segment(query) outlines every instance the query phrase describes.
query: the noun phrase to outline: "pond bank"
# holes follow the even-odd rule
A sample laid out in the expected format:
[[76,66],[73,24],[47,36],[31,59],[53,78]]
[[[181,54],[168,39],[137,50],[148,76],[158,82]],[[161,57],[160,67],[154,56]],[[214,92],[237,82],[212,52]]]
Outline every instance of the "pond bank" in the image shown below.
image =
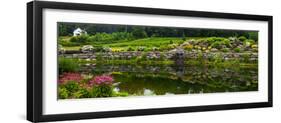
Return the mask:
[[[131,59],[135,59],[141,57],[144,59],[157,60],[165,60],[173,59],[177,55],[173,52],[157,52],[159,51],[143,52],[133,51],[129,52],[108,52],[88,53],[80,53],[66,54],[62,54],[58,55],[61,57],[68,58],[89,59],[87,60],[106,59],[104,60],[113,59],[124,59],[126,60]],[[203,52],[197,52],[192,51],[188,52],[184,52],[182,58],[187,59],[196,59],[200,58],[207,59],[213,59],[219,57],[224,60],[234,60],[234,59],[238,60],[257,61],[258,59],[258,53],[252,52],[237,53],[233,52],[226,52],[228,53],[220,52],[207,52],[209,53]]]

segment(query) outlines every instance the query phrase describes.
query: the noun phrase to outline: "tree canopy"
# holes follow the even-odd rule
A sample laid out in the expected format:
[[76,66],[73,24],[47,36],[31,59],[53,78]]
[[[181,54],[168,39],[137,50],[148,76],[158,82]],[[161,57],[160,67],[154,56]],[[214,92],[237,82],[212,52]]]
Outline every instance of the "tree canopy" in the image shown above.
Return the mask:
[[111,33],[109,34],[116,32],[127,32],[132,33],[132,34],[135,38],[156,37],[184,37],[182,38],[189,37],[235,37],[244,36],[247,38],[252,39],[257,41],[258,39],[258,32],[256,31],[248,31],[236,30],[214,29],[190,28],[168,27],[166,27],[146,26],[126,25],[122,25],[102,24],[98,24],[76,23],[69,23],[60,22],[58,25],[59,36],[65,36],[72,35],[74,30],[79,27],[80,28],[86,31],[90,35],[94,35],[98,33]]

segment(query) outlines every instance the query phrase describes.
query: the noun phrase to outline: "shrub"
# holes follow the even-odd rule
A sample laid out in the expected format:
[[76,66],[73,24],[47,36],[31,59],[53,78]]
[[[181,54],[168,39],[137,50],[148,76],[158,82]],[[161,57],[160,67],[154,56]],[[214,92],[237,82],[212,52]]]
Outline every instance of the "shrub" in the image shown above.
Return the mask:
[[129,47],[128,46],[127,51],[134,51],[135,49],[131,47]]
[[71,59],[60,57],[59,60],[59,73],[68,72],[76,72],[79,68],[79,64],[78,64],[76,59]]
[[233,50],[236,52],[241,52],[241,48],[238,48],[238,47]]
[[255,41],[258,41],[258,32],[249,32],[248,35],[249,35],[249,39],[251,39]]
[[83,76],[82,78],[81,74],[77,73],[63,73],[61,76],[60,74],[59,83],[64,84],[62,83],[66,83],[70,81],[81,82],[83,80]]
[[168,49],[173,49],[177,47],[177,44],[169,44],[167,48]]
[[159,48],[160,51],[169,50],[168,46],[165,45],[161,45]]
[[92,89],[91,93],[92,97],[110,97],[114,96],[114,94],[113,87],[110,85],[100,85],[96,86],[93,86]]
[[171,39],[169,43],[169,44],[173,44],[174,43]]
[[89,37],[88,35],[81,35],[79,36],[74,36],[70,38],[70,42],[84,43],[87,42],[87,41]]
[[142,38],[146,38],[147,37],[147,33],[145,32],[144,28],[140,27],[134,27],[132,33],[133,37],[137,39]]
[[93,85],[92,89],[91,94],[93,97],[109,97],[114,96],[114,92],[113,89],[112,84],[114,80],[111,76],[103,75],[101,76],[97,76],[92,78],[89,82],[90,85]]
[[225,52],[229,52],[229,48],[223,48],[222,51]]
[[224,40],[225,40],[225,38],[213,37],[209,37],[211,38],[207,38],[206,40],[208,44],[211,44],[215,42],[220,42]]
[[216,42],[212,43],[211,47],[218,49],[222,49],[221,48],[222,43],[220,42]]
[[89,84],[94,85],[111,85],[112,84],[114,80],[111,76],[103,75],[101,76],[97,76],[92,78],[89,82]]
[[144,51],[146,47],[139,47],[138,46],[137,51]]
[[114,52],[119,52],[123,50],[122,48],[111,48],[111,51]]
[[154,51],[158,51],[161,50],[157,47],[152,47],[152,50]]
[[74,93],[73,92],[73,97],[76,98],[88,98],[92,97],[91,92],[84,88],[81,88],[80,90]]
[[258,48],[258,45],[252,45],[251,48]]
[[193,49],[193,45],[189,44],[185,46],[184,45],[184,49],[190,51]]
[[69,97],[69,93],[67,89],[63,87],[59,87],[58,92],[59,99],[67,99]]
[[248,39],[244,36],[240,36],[238,39],[238,40],[243,41],[244,41]]
[[224,39],[223,42],[223,44],[230,48],[231,47],[231,43],[229,39]]
[[73,94],[71,93],[77,92],[80,88],[79,84],[78,83],[78,82],[73,81],[69,81],[68,83],[61,85],[61,86],[67,90],[70,94],[71,95]]

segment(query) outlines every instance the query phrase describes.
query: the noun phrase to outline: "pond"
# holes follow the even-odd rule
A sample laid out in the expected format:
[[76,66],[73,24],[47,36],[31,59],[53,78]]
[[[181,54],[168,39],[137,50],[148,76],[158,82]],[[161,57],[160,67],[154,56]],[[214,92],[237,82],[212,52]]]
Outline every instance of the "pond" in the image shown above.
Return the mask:
[[90,64],[82,66],[80,72],[84,74],[97,75],[101,75],[105,74],[113,76],[114,81],[114,90],[118,92],[125,92],[129,94],[129,96],[166,95],[183,94],[210,93],[233,92],[254,91],[258,91],[258,69],[255,67],[231,67],[227,68],[223,67],[199,66],[188,66],[186,65],[182,66],[170,65],[172,66],[150,65],[107,65]]

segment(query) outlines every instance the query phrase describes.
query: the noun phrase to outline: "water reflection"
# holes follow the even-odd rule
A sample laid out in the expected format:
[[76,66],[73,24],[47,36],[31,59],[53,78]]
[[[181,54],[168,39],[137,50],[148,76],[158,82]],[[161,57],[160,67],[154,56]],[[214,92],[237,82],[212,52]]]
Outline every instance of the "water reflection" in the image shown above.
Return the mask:
[[204,93],[227,92],[258,91],[258,69],[256,68],[232,67],[234,68],[220,68],[201,66],[155,66],[147,65],[143,66],[135,65],[88,65],[84,66],[81,72],[85,74],[92,74],[96,75],[105,74],[110,74],[113,76],[116,83],[114,83],[115,91],[122,92],[126,92],[130,95],[166,95],[181,94]]

